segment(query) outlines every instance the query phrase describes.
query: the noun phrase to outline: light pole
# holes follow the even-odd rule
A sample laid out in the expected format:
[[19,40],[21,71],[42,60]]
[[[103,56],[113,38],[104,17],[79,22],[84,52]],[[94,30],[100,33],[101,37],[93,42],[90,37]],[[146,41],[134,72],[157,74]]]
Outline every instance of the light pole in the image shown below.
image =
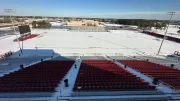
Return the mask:
[[18,37],[16,33],[16,30],[14,25],[14,21],[13,21],[11,13],[16,13],[16,10],[14,9],[4,9],[4,12],[9,14],[12,24],[14,32],[14,33],[16,36],[19,46],[21,52],[22,54],[22,51]]
[[175,12],[168,12],[169,15],[171,15],[170,19],[168,23],[168,25],[166,29],[164,37],[159,48],[157,55],[159,55],[160,52],[164,41],[166,37],[167,31],[169,27],[171,20],[173,16],[174,14],[175,16]]
[[[22,13],[22,26],[23,24],[23,11]],[[22,51],[23,49],[23,39],[22,41]],[[22,34],[23,34],[23,33],[22,32]]]

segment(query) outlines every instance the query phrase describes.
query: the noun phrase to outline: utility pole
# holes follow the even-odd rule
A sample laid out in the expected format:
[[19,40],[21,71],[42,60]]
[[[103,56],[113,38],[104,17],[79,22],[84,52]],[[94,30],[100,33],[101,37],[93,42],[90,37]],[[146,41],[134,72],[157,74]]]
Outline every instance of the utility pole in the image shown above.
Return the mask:
[[174,14],[175,16],[175,12],[168,12],[168,15],[172,15],[170,17],[169,23],[168,21],[168,25],[166,29],[164,37],[159,48],[157,55],[159,55],[160,52],[163,44],[166,37],[167,31],[169,27],[171,20],[173,16]]
[[14,33],[16,36],[19,46],[21,53],[22,53],[21,45],[20,44],[16,31],[14,24],[14,21],[13,21],[11,13],[16,13],[16,10],[14,9],[15,10],[11,9],[4,9],[4,12],[9,14],[12,24],[14,32]]

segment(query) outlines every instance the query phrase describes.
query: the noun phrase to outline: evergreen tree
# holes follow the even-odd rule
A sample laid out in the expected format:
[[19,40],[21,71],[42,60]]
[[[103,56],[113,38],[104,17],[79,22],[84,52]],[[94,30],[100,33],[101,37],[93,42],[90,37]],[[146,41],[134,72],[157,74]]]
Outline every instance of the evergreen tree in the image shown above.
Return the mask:
[[180,36],[180,30],[179,30],[177,32]]
[[37,22],[35,21],[32,22],[32,27],[35,28],[37,28]]
[[43,20],[44,21],[37,21],[39,22],[33,21],[32,24],[33,28],[38,28],[47,29],[51,28],[51,24],[50,23]]

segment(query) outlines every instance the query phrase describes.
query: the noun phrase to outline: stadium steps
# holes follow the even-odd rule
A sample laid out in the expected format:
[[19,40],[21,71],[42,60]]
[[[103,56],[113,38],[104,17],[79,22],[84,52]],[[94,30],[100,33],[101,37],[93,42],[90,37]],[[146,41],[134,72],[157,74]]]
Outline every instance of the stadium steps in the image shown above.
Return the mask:
[[172,96],[172,99],[168,101],[180,101],[180,95],[179,95]]

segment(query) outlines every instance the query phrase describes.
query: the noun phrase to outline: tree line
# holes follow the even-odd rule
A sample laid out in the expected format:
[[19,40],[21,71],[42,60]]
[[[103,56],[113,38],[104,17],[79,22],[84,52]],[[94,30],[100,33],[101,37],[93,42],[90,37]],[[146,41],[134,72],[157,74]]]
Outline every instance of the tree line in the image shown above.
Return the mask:
[[33,29],[34,28],[38,28],[47,29],[51,28],[52,25],[47,21],[43,21],[45,20],[41,21],[33,21],[32,24]]
[[[11,23],[11,20],[9,16],[6,17],[2,18],[4,19],[0,19],[0,23]],[[12,17],[13,21],[16,22],[23,22],[24,20],[24,19],[16,17]]]
[[0,23],[11,23],[11,20],[7,18],[3,19],[0,19]]
[[137,19],[117,19],[119,20],[114,20],[113,23],[127,25],[133,25],[138,26],[139,29],[148,30],[152,29],[153,26],[155,29],[160,29],[161,30],[166,28],[168,22],[167,21],[157,20],[151,20]]

